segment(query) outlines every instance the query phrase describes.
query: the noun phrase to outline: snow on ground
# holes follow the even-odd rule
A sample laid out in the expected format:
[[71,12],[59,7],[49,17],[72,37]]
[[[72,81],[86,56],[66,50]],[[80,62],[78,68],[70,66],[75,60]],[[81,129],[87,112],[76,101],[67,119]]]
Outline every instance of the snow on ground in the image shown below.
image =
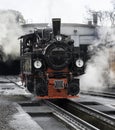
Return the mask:
[[16,103],[16,107],[18,111],[18,112],[13,115],[13,120],[10,121],[10,126],[16,130],[42,130],[42,129],[29,115],[23,111],[23,109],[17,104]]
[[22,81],[18,81],[14,83],[9,81],[5,79],[2,79],[0,76],[0,95],[19,95],[32,96],[31,93],[28,92],[21,82]]
[[[32,95],[27,91],[26,90],[22,84],[21,81],[16,79],[12,77],[10,81],[9,78],[11,77],[0,77],[0,130],[42,130],[42,128],[26,113],[24,111],[19,104],[15,103],[18,102],[23,101],[27,100],[27,101],[31,99]],[[16,83],[13,83],[14,81]],[[12,81],[13,79],[13,82]],[[28,98],[25,98],[26,97]]]

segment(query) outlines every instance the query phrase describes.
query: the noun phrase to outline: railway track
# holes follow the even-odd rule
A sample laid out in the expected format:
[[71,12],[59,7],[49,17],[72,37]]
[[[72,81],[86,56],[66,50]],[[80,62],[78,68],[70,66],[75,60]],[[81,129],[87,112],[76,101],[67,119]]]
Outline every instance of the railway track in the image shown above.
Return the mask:
[[54,110],[55,110],[55,115],[61,119],[63,121],[71,126],[71,128],[76,129],[74,130],[79,130],[77,129],[82,130],[99,130],[97,128],[92,125],[91,125],[78,117],[66,110],[61,107],[60,107],[53,103],[48,101],[44,101]]
[[22,85],[18,84],[19,82],[19,76],[4,76],[4,80],[5,79],[9,81],[9,83],[13,83],[14,84],[18,87],[23,89],[24,88],[20,86]]
[[12,78],[7,76],[4,76],[0,77],[0,90],[1,92],[6,90],[10,90],[8,91],[13,90],[17,87],[20,88],[19,84],[18,86],[16,79],[18,78],[14,77]]
[[115,92],[106,92],[92,91],[82,91],[79,93],[86,95],[98,96],[110,98],[115,98]]
[[[24,103],[20,104],[27,113],[39,124],[41,116],[43,118],[44,116],[51,117],[49,118],[53,117],[53,120],[60,120],[58,121],[64,124],[68,127],[65,129],[76,130],[115,130],[115,118],[113,118],[109,116],[108,115],[94,109],[88,107],[82,104],[73,102],[74,101],[68,100],[42,100],[42,103],[41,100],[38,104],[38,102],[34,103]],[[47,111],[43,112],[44,106],[44,105],[48,107],[47,109],[48,109]],[[50,127],[49,129],[45,128],[45,130],[50,130]],[[44,129],[44,126],[42,122],[42,126]],[[39,109],[41,106],[41,110]],[[57,128],[57,130],[59,129],[60,128]],[[60,126],[59,124],[58,126]],[[64,129],[63,127],[62,129]]]
[[76,116],[92,125],[101,130],[115,130],[115,118],[113,118],[109,116],[108,115],[94,109],[88,107],[82,104],[73,102],[74,101],[68,100],[62,100],[61,102],[61,100],[58,102],[54,102],[56,101],[52,102],[65,110],[69,112],[75,116]]
[[[51,130],[55,129],[59,130],[115,130],[115,118],[113,118],[102,112],[86,106],[86,105],[80,103],[76,103],[70,100],[41,100],[37,102],[23,101],[20,104],[25,111],[39,124],[41,125],[44,130]],[[17,76],[16,78],[12,77],[4,77],[7,79],[3,81],[1,80],[4,83],[14,83],[14,85],[17,81]],[[47,126],[50,122],[50,126],[53,126],[51,125],[55,124],[52,128]],[[48,121],[49,119],[49,123]]]
[[25,88],[20,84],[18,76],[1,76],[0,79],[0,96],[3,100],[7,100],[8,99],[12,101],[18,102],[19,101],[24,101],[31,100],[32,97],[33,99],[33,96],[25,90]]
[[[57,130],[66,129],[69,130],[99,130],[99,129],[88,123],[71,113],[58,106],[52,102],[47,100],[43,100],[41,103],[41,101],[38,103],[20,103],[20,104],[25,111],[37,122],[38,122],[39,125],[40,123],[39,119],[42,115],[42,119],[45,115],[46,118],[46,116],[51,118],[52,115],[53,119],[53,120],[57,120],[59,122]],[[46,108],[46,104],[47,106],[47,112],[45,108],[45,112],[43,111],[45,105]],[[51,130],[52,128],[51,128],[48,129],[48,125],[45,129],[47,130]],[[41,123],[42,127],[43,129],[45,124],[42,124]],[[37,106],[39,111],[36,110]],[[63,123],[65,126],[65,127],[62,125]],[[41,108],[42,110],[40,110],[40,106]],[[52,129],[55,129],[56,130],[56,128],[54,128]],[[54,124],[56,124],[55,122]]]

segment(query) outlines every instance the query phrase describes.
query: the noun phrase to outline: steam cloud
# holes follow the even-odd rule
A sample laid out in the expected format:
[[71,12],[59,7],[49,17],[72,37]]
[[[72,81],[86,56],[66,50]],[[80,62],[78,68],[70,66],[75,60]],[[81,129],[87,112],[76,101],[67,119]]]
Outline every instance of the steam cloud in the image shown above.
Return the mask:
[[102,28],[98,28],[97,33],[98,31],[98,39],[94,41],[93,45],[91,46],[92,50],[90,53],[93,53],[91,59],[88,61],[86,70],[85,75],[84,74],[81,78],[81,89],[86,90],[91,90],[95,89],[97,90],[102,89],[106,89],[108,86],[109,82],[115,80],[115,75],[111,69],[110,71],[109,65],[111,64],[109,64],[111,56],[110,55],[110,46],[112,46],[112,51],[113,49],[114,51],[115,47],[113,47],[115,39],[114,34],[114,29],[110,28],[100,27]]
[[20,13],[20,12],[12,10],[0,10],[0,48],[2,52],[3,50],[3,52],[6,56],[8,55],[12,55],[10,56],[14,57],[19,55],[19,49],[20,51],[19,47],[20,49],[19,44],[18,37],[23,34],[22,28],[21,28],[20,24],[24,23],[24,21],[23,17]]

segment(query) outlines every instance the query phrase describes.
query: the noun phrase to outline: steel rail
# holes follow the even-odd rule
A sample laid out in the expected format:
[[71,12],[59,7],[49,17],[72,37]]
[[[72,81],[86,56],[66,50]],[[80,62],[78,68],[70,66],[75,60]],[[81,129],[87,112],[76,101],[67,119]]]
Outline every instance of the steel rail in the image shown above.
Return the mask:
[[99,130],[99,129],[88,123],[74,115],[58,106],[53,103],[49,101],[45,101],[47,100],[43,101],[49,106],[51,107],[52,110],[53,108],[53,114],[56,116],[72,128],[72,129],[77,130]]
[[[9,82],[14,84],[18,87],[22,89],[24,89],[24,87],[21,87],[18,83],[17,85],[16,81],[14,81],[7,76],[4,77],[8,80],[9,80]],[[16,76],[11,76],[14,77],[16,78],[14,79],[17,79]]]
[[96,96],[106,97],[111,98],[115,98],[115,93],[102,92],[94,91],[81,91],[81,94],[91,95]]
[[70,104],[73,109],[74,107],[74,111],[75,109],[79,109],[79,110],[88,114],[95,118],[100,119],[98,120],[102,121],[113,129],[115,128],[115,118],[112,117],[106,114],[94,109],[79,103],[73,102],[75,101],[67,100],[69,106]]

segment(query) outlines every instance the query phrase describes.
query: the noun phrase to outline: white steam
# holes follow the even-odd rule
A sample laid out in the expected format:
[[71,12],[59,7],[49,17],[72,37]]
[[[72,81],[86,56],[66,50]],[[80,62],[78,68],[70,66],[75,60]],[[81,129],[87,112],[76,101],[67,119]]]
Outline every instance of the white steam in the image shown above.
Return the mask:
[[93,45],[92,46],[92,50],[91,52],[92,56],[90,60],[88,61],[85,76],[84,74],[81,78],[81,89],[90,90],[96,89],[96,90],[100,89],[104,89],[108,87],[108,84],[114,79],[115,81],[115,78],[113,78],[115,73],[110,70],[110,57],[111,59],[110,52],[110,46],[113,46],[114,44],[115,38],[114,33],[114,29],[108,28],[104,28],[104,27],[102,28],[98,28],[98,39],[94,41]]
[[0,46],[4,49],[2,50],[5,54],[6,55],[10,55],[14,56],[14,57],[19,55],[19,50],[20,50],[18,38],[23,33],[20,23],[23,23],[24,20],[22,16],[18,11],[10,10],[0,10]]

